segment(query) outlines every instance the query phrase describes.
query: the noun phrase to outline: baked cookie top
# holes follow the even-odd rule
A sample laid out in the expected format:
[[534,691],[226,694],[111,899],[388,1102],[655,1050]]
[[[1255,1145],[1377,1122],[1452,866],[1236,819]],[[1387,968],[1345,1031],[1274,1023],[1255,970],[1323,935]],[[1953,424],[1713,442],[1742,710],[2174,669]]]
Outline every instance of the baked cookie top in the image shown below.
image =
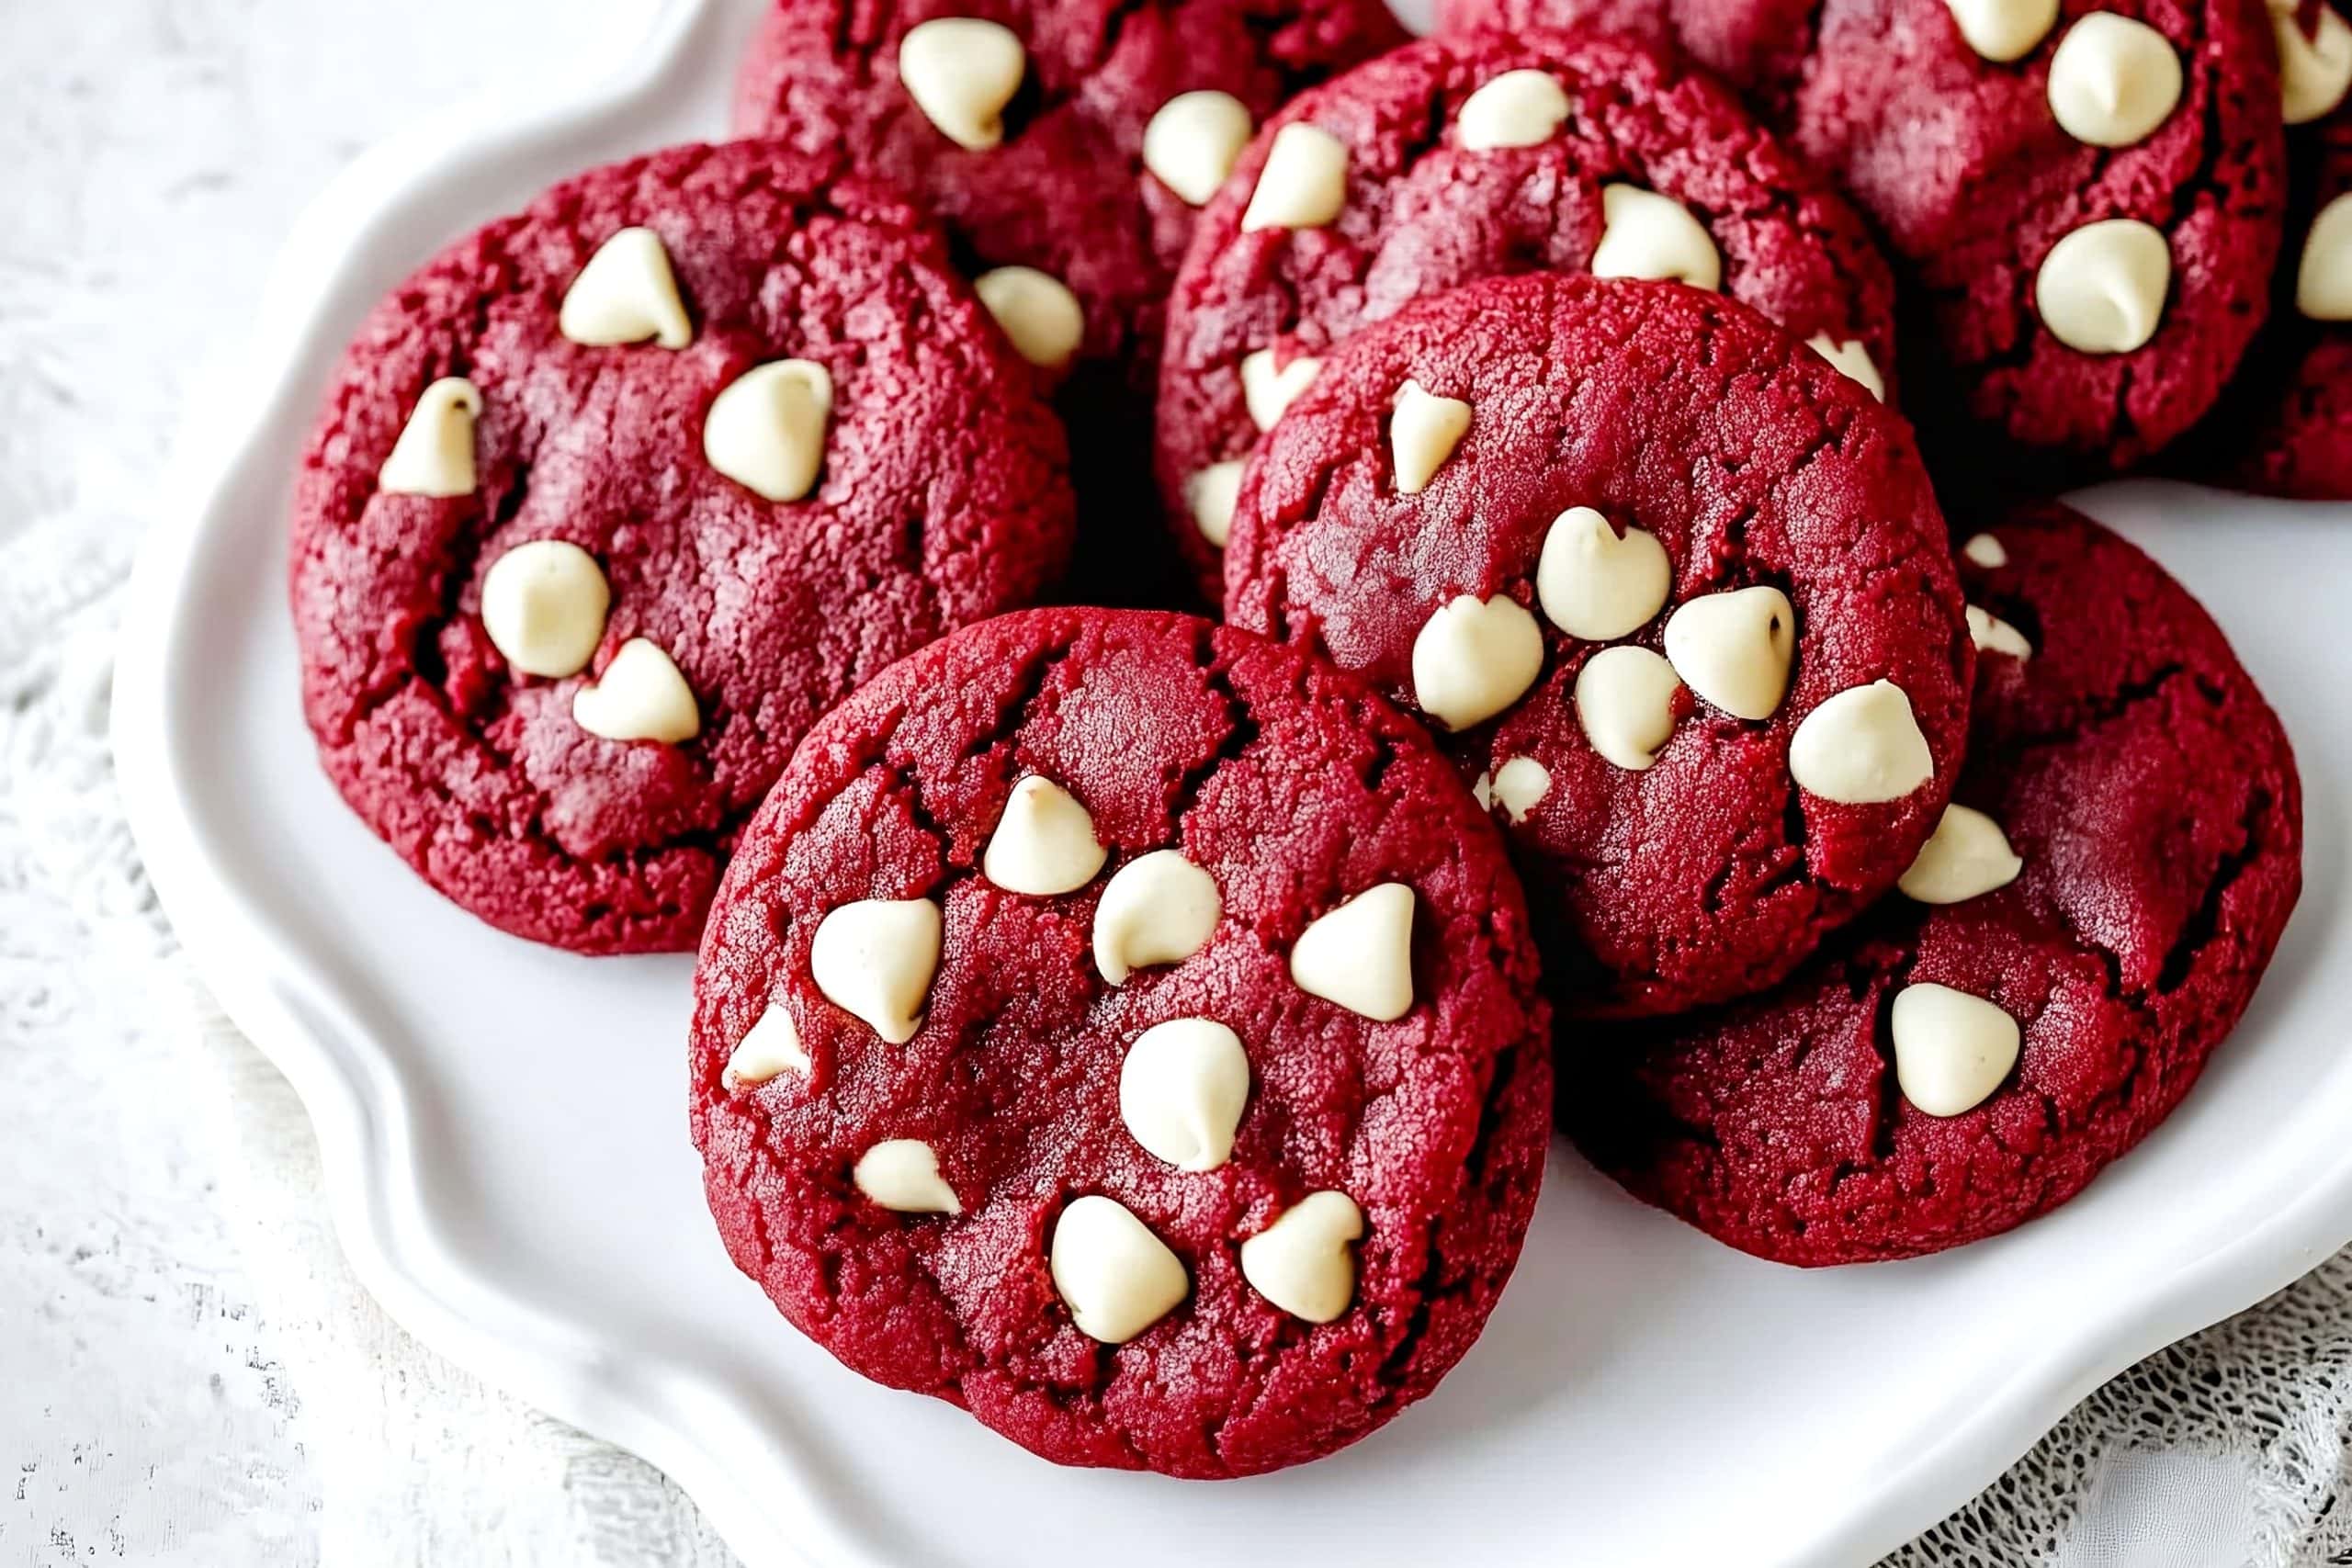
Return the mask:
[[1561,1122],[1592,1160],[1635,1192],[1735,1247],[1787,1263],[1832,1264],[1928,1253],[1997,1233],[2064,1201],[2171,1112],[2246,1006],[2297,897],[2301,877],[2301,796],[2292,754],[2278,721],[2203,609],[2144,555],[2099,526],[2052,503],[2017,512],[1965,543],[1962,570],[1973,615],[1986,618],[1967,768],[1936,835],[1892,897],[1771,993],[1702,1015],[1586,1034],[1562,1072]]
[[586,173],[455,244],[407,278],[369,314],[332,379],[295,481],[290,579],[307,716],[326,770],[354,810],[438,889],[503,931],[587,953],[691,949],[734,837],[814,719],[873,672],[951,628],[1035,600],[1060,572],[1073,526],[1061,432],[1027,373],[949,265],[944,245],[903,201],[775,143],[680,148]]
[[732,1257],[800,1329],[868,1378],[948,1399],[1049,1460],[1214,1478],[1276,1469],[1351,1442],[1427,1392],[1474,1340],[1514,1262],[1538,1190],[1549,1129],[1548,1036],[1524,908],[1498,834],[1427,737],[1355,680],[1298,651],[1186,616],[1057,609],[1011,615],[949,636],[871,682],[816,728],[746,836],[718,901],[697,973],[690,1060],[693,1124],[712,1210]]
[[1417,299],[1482,277],[1542,270],[1685,280],[1754,306],[1883,395],[1894,361],[1894,294],[1889,273],[1856,212],[1716,82],[1630,39],[1536,31],[1417,41],[1299,96],[1261,130],[1202,220],[1171,297],[1159,411],[1158,468],[1164,502],[1205,579],[1214,584],[1238,466],[1328,355],[1355,332]]
[[1527,878],[1555,996],[1569,1011],[1663,1014],[1767,986],[1897,878],[1934,827],[1962,759],[1972,649],[1939,512],[1905,423],[1805,344],[1737,303],[1675,283],[1535,276],[1487,281],[1416,303],[1340,349],[1266,440],[1241,483],[1227,569],[1230,620],[1323,652],[1425,716],[1492,800]]

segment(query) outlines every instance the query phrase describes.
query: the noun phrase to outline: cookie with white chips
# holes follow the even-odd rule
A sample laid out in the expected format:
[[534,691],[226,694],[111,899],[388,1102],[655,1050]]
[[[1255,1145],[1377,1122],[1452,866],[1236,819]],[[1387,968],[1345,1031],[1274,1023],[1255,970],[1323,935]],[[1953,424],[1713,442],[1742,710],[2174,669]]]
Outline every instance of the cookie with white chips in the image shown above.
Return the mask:
[[1182,615],[1071,609],[1012,615],[953,635],[882,674],[817,727],[745,837],[718,902],[696,976],[689,1092],[710,1206],[731,1256],[800,1330],[876,1382],[942,1397],[1053,1461],[1217,1478],[1280,1468],[1351,1443],[1430,1390],[1474,1340],[1515,1261],[1541,1180],[1549,1121],[1548,1027],[1524,906],[1498,832],[1424,733],[1354,679],[1297,650]]
[[1074,525],[1062,434],[1023,366],[951,268],[944,242],[899,197],[775,142],[679,148],[582,174],[454,244],[402,281],[368,317],[329,384],[294,487],[290,580],[306,714],[326,771],[353,809],[436,888],[493,926],[591,953],[691,949],[729,849],[809,724],[868,676],[945,630],[1038,600],[1065,566]]
[[1933,828],[1959,769],[1973,650],[1941,515],[1905,422],[1806,344],[1737,302],[1678,283],[1549,275],[1488,280],[1420,301],[1350,340],[1271,434],[1241,479],[1227,569],[1228,619],[1323,652],[1423,716],[1487,797],[1522,867],[1556,1000],[1580,1013],[1657,1014],[1727,999],[1770,985],[1894,883]]
[[1892,897],[1773,991],[1720,1010],[1586,1035],[1561,1077],[1562,1123],[1589,1156],[1634,1192],[1733,1246],[1780,1261],[1819,1266],[1929,1253],[2000,1232],[2065,1201],[2172,1112],[2246,1008],[2296,901],[2301,881],[2301,794],[2293,756],[2278,721],[2200,605],[2140,551],[2081,515],[2051,502],[2018,511],[1966,539],[1961,567],[1971,603],[2000,633],[1979,660],[1968,763],[1939,827]]
[[1166,507],[1190,558],[1213,590],[1231,524],[1232,478],[1276,420],[1347,337],[1420,298],[1487,277],[1545,270],[1617,277],[1676,278],[1745,302],[1787,328],[1877,397],[1890,393],[1895,361],[1894,294],[1890,274],[1859,213],[1714,79],[1632,39],[1531,29],[1412,42],[1298,96],[1265,124],[1202,220],[1169,303],[1157,430],[1157,468]]

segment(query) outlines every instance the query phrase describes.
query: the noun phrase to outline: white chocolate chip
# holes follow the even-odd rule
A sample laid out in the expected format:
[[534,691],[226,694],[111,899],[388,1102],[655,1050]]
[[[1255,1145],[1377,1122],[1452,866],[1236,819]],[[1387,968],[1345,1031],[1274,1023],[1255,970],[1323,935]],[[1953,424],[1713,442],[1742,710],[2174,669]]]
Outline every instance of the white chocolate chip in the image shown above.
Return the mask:
[[1181,1261],[1141,1221],[1114,1199],[1089,1194],[1072,1201],[1058,1216],[1051,1247],[1049,1270],[1056,1290],[1069,1309],[1080,1331],[1099,1342],[1116,1345],[1132,1339],[1183,1302],[1191,1282]]
[[1415,898],[1410,887],[1396,882],[1375,886],[1329,911],[1306,927],[1292,950],[1289,962],[1292,977],[1301,989],[1378,1022],[1401,1018],[1413,1005],[1410,946]]
[[1670,585],[1670,566],[1666,551],[1654,534],[1630,525],[1621,537],[1599,511],[1578,505],[1560,513],[1548,529],[1539,558],[1536,578],[1537,598],[1546,616],[1563,632],[1584,640],[1605,641],[1627,635],[1651,620],[1666,604]]
[[1246,405],[1253,423],[1261,432],[1270,430],[1291,403],[1308,388],[1321,368],[1320,359],[1299,355],[1277,368],[1272,349],[1261,349],[1244,356],[1239,367]]
[[1602,186],[1604,233],[1591,258],[1591,274],[1602,278],[1676,279],[1704,290],[1719,289],[1722,271],[1720,254],[1707,231],[1682,204],[1662,194],[1624,184],[1611,184]]
[[1471,595],[1459,595],[1433,613],[1417,636],[1410,657],[1415,702],[1435,722],[1451,731],[1467,728],[1507,709],[1530,689],[1541,672],[1544,651],[1542,632],[1532,615],[1505,593],[1483,602]]
[[832,379],[824,367],[809,360],[789,359],[755,366],[718,392],[706,417],[703,442],[705,457],[716,471],[773,502],[789,502],[803,499],[812,491],[823,462],[830,428],[833,390]]
[[994,885],[1018,894],[1044,897],[1066,894],[1084,886],[1101,870],[1109,852],[1096,838],[1087,808],[1063,788],[1040,775],[1023,777],[1013,789],[982,856],[982,874]]
[[1351,1246],[1365,1233],[1361,1209],[1343,1191],[1323,1190],[1309,1195],[1277,1217],[1265,1230],[1243,1241],[1238,1250],[1241,1271],[1252,1288],[1281,1310],[1310,1323],[1329,1323],[1343,1314],[1352,1303],[1355,1290],[1355,1259]]
[[1982,811],[1956,804],[1947,807],[1935,830],[1897,885],[1902,893],[1917,902],[1933,905],[1954,905],[2006,886],[2020,874],[2023,862],[2013,851],[1998,823]]
[[1849,378],[1863,387],[1874,399],[1883,402],[1885,396],[1884,378],[1870,355],[1866,345],[1860,340],[1839,340],[1826,333],[1819,333],[1807,340],[1807,345]]
[[780,998],[772,1000],[730,1055],[722,1074],[722,1085],[731,1092],[762,1085],[789,1071],[807,1076],[812,1066],[786,1005]]
[[1228,1160],[1250,1084],[1250,1065],[1240,1039],[1229,1027],[1204,1018],[1171,1019],[1147,1030],[1130,1045],[1122,1064],[1118,1095],[1122,1120],[1136,1142],[1156,1157],[1186,1172],[1216,1169]]
[[936,1152],[928,1143],[914,1139],[893,1139],[876,1143],[861,1156],[853,1168],[853,1181],[859,1190],[879,1206],[896,1212],[960,1214],[963,1210],[955,1190],[939,1174]]
[[1768,585],[1702,595],[1686,602],[1668,618],[1663,637],[1666,655],[1679,679],[1702,699],[1740,718],[1758,721],[1770,717],[1785,696],[1795,641],[1794,609],[1781,590]]
[[1926,1115],[1955,1117],[1984,1102],[2007,1078],[2019,1057],[2021,1035],[2018,1021],[2002,1009],[1981,998],[1936,983],[1908,984],[1894,997],[1890,1019],[1897,1080],[1905,1099]]
[[939,906],[928,899],[865,899],[843,905],[824,915],[811,944],[809,961],[812,977],[826,998],[869,1025],[886,1043],[905,1044],[920,1028],[942,948],[944,920]]
[[2067,346],[2086,354],[2130,353],[2150,342],[2161,321],[2172,276],[2168,243],[2161,231],[2137,220],[2119,219],[2092,222],[2065,234],[2052,248],[2039,268],[2035,286],[2036,309],[2052,334]]
[[1907,694],[1884,679],[1834,694],[1805,716],[1791,739],[1790,764],[1792,779],[1805,791],[1833,802],[1850,805],[1876,804],[1902,798],[1929,782],[1935,773],[1932,754],[1917,725]]
[[695,738],[700,727],[698,706],[691,688],[668,652],[641,636],[622,644],[597,680],[575,691],[571,710],[575,723],[589,733],[615,741],[646,740],[675,745]]
[[2031,51],[2048,33],[2056,21],[2060,0],[1948,0],[1948,5],[1963,39],[1973,51],[1985,60],[2004,63],[2017,61]]
[[2007,565],[2008,557],[2005,547],[1996,536],[1988,533],[1980,533],[1971,536],[1962,547],[1962,553],[1975,565],[1989,570],[1997,570]]
[[1674,697],[1681,683],[1671,664],[1661,655],[1640,647],[1618,646],[1601,649],[1588,660],[1578,675],[1572,694],[1581,728],[1596,752],[1617,767],[1635,772],[1647,770],[1674,731]]
[[2030,658],[2033,650],[2030,642],[2014,626],[1973,604],[1966,607],[1966,619],[1973,640],[1979,650],[2005,654],[2021,660]]
[[2051,60],[2046,94],[2055,119],[2069,135],[2091,146],[2124,148],[2143,140],[2163,123],[2179,103],[2184,77],[2178,54],[2165,35],[2142,21],[2109,12],[2092,12],[2075,23],[2062,39]]
[[693,341],[693,329],[662,239],[650,228],[629,227],[616,232],[594,253],[571,283],[559,309],[558,326],[568,340],[587,346],[616,346],[653,340],[665,349],[684,349]]
[[1521,822],[1548,792],[1552,782],[1547,768],[1529,756],[1507,760],[1495,773],[1488,792],[1492,803],[1500,805],[1512,824]]
[[1187,505],[1199,532],[1212,545],[1221,549],[1227,544],[1245,464],[1241,458],[1214,463],[1193,474],[1185,483]]
[[1107,883],[1097,907],[1092,931],[1092,951],[1097,968],[1111,986],[1123,986],[1136,968],[1182,962],[1199,951],[1210,939],[1222,911],[1221,894],[1212,875],[1176,850],[1153,851],[1124,865]]
[[2315,34],[2307,37],[2296,22],[2297,0],[2269,0],[2280,66],[2283,118],[2289,126],[2310,123],[2332,113],[2352,89],[2352,28],[2333,6],[2320,6]]
[[2352,191],[2335,197],[2320,212],[2311,227],[2300,262],[2297,278],[2296,302],[2299,312],[2310,320],[2327,321],[2352,321]]
[[995,22],[972,17],[941,17],[920,23],[906,33],[899,46],[897,73],[916,106],[941,133],[967,151],[988,151],[1001,144],[1003,135],[1001,113],[1018,91],[1025,72],[1025,51],[1017,34]]
[[1035,267],[1013,265],[991,269],[974,279],[974,290],[1022,357],[1032,365],[1053,371],[1066,367],[1084,341],[1084,313],[1074,293],[1058,279]]
[[1212,89],[1180,93],[1161,106],[1145,128],[1141,156],[1147,169],[1181,199],[1193,207],[1204,206],[1223,183],[1254,130],[1249,108],[1231,95]]
[[519,545],[502,555],[484,575],[480,610],[484,630],[509,665],[522,673],[548,678],[565,678],[588,667],[603,637],[610,602],[608,583],[594,557],[578,546],[563,540],[541,539]]
[[1303,121],[1283,125],[1276,132],[1240,224],[1243,233],[1271,229],[1309,229],[1328,225],[1340,214],[1345,203],[1348,164],[1347,145],[1329,131]]
[[438,378],[424,389],[378,474],[378,487],[382,492],[446,498],[472,494],[477,487],[475,423],[484,405],[481,393],[469,379],[453,377]]
[[1504,72],[1478,87],[1463,104],[1457,115],[1459,143],[1467,152],[1536,146],[1553,138],[1571,112],[1570,99],[1560,83],[1547,73],[1533,69],[1520,69]]
[[1419,494],[1453,452],[1472,421],[1472,408],[1468,401],[1430,394],[1415,380],[1407,379],[1398,391],[1392,414],[1390,438],[1396,489],[1401,494]]

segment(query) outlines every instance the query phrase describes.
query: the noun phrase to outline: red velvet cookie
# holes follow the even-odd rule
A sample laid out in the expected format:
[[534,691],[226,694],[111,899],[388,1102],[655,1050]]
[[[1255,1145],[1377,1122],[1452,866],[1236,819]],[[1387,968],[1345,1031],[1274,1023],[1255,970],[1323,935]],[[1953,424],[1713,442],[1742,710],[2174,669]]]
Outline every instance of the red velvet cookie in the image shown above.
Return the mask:
[[2140,551],[2062,506],[2024,509],[1966,545],[1962,571],[1971,602],[1987,614],[1966,771],[1938,835],[1894,897],[1770,993],[1713,1013],[1583,1035],[1560,1088],[1561,1122],[1589,1156],[1634,1192],[1736,1247],[1776,1260],[1816,1266],[1928,1253],[1997,1233],[2064,1201],[2171,1112],[2246,1006],[2298,895],[2301,876],[2301,794],[2290,750],[2277,720],[2202,608]]
[[901,0],[852,6],[845,0],[776,0],[752,43],[739,79],[734,122],[743,133],[778,135],[905,188],[943,222],[973,273],[1030,268],[982,287],[1034,320],[1032,347],[1059,390],[1089,521],[1081,535],[1078,592],[1140,603],[1181,577],[1149,513],[1149,410],[1166,293],[1199,212],[1254,128],[1302,86],[1405,39],[1383,0]]
[[[1696,59],[1723,71],[1871,217],[1924,303],[1933,330],[1906,337],[1911,349],[1933,348],[1905,378],[1917,395],[1950,387],[1949,408],[1912,396],[1907,410],[1960,457],[1972,435],[1988,432],[2078,465],[2128,468],[2165,446],[2212,407],[2258,326],[2279,233],[2284,173],[2274,31],[2262,0],[2068,0],[2051,7],[1989,0],[1671,0],[1671,27]],[[1502,25],[1582,14],[1584,0],[1456,0],[1452,20]]]
[[1628,40],[1536,32],[1416,42],[1299,96],[1262,130],[1204,218],[1171,298],[1161,381],[1157,460],[1163,498],[1204,576],[1213,579],[1238,466],[1324,356],[1354,332],[1419,298],[1483,277],[1542,270],[1681,278],[1721,289],[1813,341],[1876,389],[1893,364],[1893,285],[1858,216],[1715,83]]
[[[2210,450],[2192,464],[2195,472],[2260,492],[2312,499],[2352,500],[2352,110],[2339,110],[2308,134],[2301,195],[2280,261],[2269,324],[2243,374],[2225,398]],[[2338,47],[2352,51],[2352,36]]]
[[1011,615],[953,635],[882,674],[817,727],[744,838],[714,911],[695,981],[690,1098],[709,1201],[730,1255],[801,1330],[872,1380],[947,1399],[1048,1460],[1210,1478],[1252,1473],[1318,1457],[1358,1438],[1428,1392],[1474,1341],[1514,1264],[1541,1180],[1549,1124],[1546,1021],[1523,904],[1498,835],[1428,738],[1354,680],[1297,651],[1185,616],[1057,609]]
[[1678,284],[1545,275],[1482,282],[1411,306],[1340,349],[1266,440],[1241,484],[1227,569],[1228,619],[1314,648],[1429,716],[1466,773],[1482,775],[1526,877],[1555,995],[1577,1012],[1660,1014],[1745,994],[1781,977],[1830,931],[1894,883],[1936,824],[1962,757],[1972,652],[1941,517],[1905,423],[1795,338],[1742,305]]
[[1062,570],[1072,528],[1061,434],[1026,372],[949,266],[944,244],[900,199],[771,143],[677,149],[582,175],[451,247],[409,277],[368,318],[331,384],[295,484],[290,577],[307,716],[327,772],[355,810],[439,890],[491,923],[530,939],[592,953],[691,949],[734,837],[814,718],[885,665],[954,627],[1035,600]]

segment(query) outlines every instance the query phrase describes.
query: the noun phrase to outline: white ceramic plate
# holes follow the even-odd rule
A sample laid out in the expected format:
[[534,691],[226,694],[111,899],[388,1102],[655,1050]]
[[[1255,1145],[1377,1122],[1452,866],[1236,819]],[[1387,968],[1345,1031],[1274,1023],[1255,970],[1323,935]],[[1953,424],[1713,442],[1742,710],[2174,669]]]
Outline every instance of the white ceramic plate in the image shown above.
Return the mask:
[[584,97],[521,113],[457,115],[359,162],[300,225],[273,279],[248,381],[207,400],[173,493],[193,502],[153,537],[136,578],[117,692],[116,738],[128,807],[164,903],[221,1001],[297,1085],[316,1121],[341,1237],[367,1285],[422,1339],[558,1416],[638,1451],[681,1480],[749,1564],[1124,1565],[1643,1562],[1855,1563],[1890,1549],[1969,1498],[2098,1382],[2165,1343],[2254,1302],[2352,1238],[2352,934],[2343,904],[2352,653],[2341,596],[2352,578],[2352,508],[2290,507],[2154,485],[2116,487],[2089,501],[2204,596],[2286,716],[2308,784],[2308,891],[2256,1006],[2181,1112],[2075,1203],[2010,1235],[1925,1261],[1807,1274],[1748,1259],[1634,1203],[1565,1152],[1557,1156],[1519,1272],[1484,1338],[1435,1396],[1388,1428],[1332,1460],[1274,1476],[1214,1486],[1051,1468],[938,1403],[871,1386],[796,1336],[727,1261],[702,1205],[682,1096],[687,959],[582,960],[498,935],[428,891],[339,804],[300,721],[283,563],[287,477],[334,355],[368,303],[443,242],[584,164],[718,130],[732,55],[763,0],[674,0],[610,82]]

